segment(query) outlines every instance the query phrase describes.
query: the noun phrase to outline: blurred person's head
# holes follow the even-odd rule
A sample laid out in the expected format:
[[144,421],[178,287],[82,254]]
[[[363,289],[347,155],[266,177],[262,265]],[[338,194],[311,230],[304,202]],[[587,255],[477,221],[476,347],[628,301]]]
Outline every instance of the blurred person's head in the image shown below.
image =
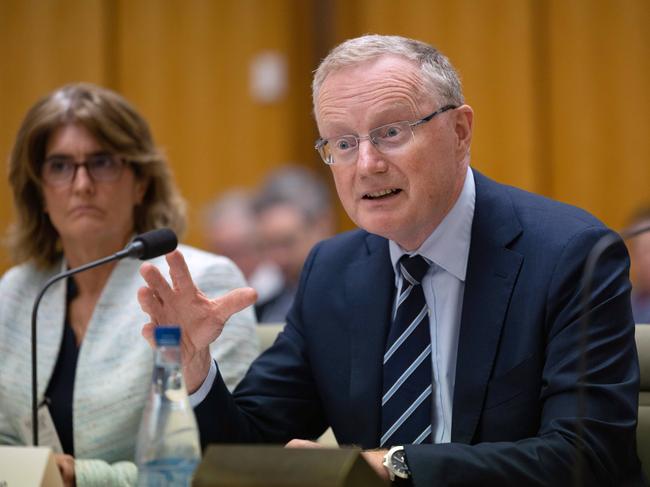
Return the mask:
[[206,245],[209,251],[225,256],[233,260],[242,271],[245,277],[249,279],[260,263],[260,252],[254,198],[251,194],[243,190],[235,190],[225,193],[207,207],[203,215],[203,228]]
[[292,285],[296,284],[308,253],[315,243],[332,235],[335,226],[330,194],[326,183],[315,173],[304,167],[298,166],[286,166],[273,171],[267,178],[261,189],[257,204],[259,237],[265,257],[279,266],[287,282]]
[[31,260],[39,267],[50,267],[62,254],[67,244],[74,245],[84,242],[113,245],[124,245],[131,235],[162,227],[169,227],[181,235],[185,227],[185,205],[174,184],[168,164],[155,145],[148,124],[129,102],[115,92],[87,83],[65,85],[43,98],[30,108],[21,124],[11,153],[9,177],[16,213],[15,221],[9,231],[9,247],[16,262]]
[[[631,262],[630,274],[635,293],[642,294],[650,294],[650,232],[646,232],[628,240],[627,243],[630,254]],[[629,228],[639,227],[647,225],[650,225],[650,206],[639,207],[633,214],[629,222]]]

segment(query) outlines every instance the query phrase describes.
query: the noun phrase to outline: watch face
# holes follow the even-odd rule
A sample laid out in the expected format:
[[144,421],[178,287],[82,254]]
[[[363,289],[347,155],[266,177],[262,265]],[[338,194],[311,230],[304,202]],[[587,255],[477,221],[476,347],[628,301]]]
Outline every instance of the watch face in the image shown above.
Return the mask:
[[383,464],[389,471],[391,481],[393,481],[396,476],[405,479],[410,478],[410,471],[406,462],[406,455],[403,446],[395,446],[389,450],[389,452],[385,455]]
[[391,459],[393,467],[397,471],[406,473],[408,470],[405,460],[405,454],[403,450],[397,451],[393,454]]

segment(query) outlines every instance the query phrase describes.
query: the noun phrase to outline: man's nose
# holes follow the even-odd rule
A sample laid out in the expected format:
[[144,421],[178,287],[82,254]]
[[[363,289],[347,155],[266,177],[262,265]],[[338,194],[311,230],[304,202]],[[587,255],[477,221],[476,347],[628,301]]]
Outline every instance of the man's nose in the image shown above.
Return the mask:
[[383,154],[378,149],[369,137],[359,141],[358,146],[357,161],[356,161],[358,169],[363,172],[382,172],[386,170],[387,165]]

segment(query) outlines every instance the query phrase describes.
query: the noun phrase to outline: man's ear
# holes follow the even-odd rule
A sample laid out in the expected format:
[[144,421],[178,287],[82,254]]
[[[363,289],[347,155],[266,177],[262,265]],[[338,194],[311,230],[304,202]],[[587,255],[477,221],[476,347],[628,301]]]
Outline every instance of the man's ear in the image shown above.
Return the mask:
[[463,105],[454,110],[455,120],[455,124],[454,128],[457,138],[457,154],[460,158],[464,158],[469,151],[471,143],[473,127],[473,111],[471,107],[467,105]]

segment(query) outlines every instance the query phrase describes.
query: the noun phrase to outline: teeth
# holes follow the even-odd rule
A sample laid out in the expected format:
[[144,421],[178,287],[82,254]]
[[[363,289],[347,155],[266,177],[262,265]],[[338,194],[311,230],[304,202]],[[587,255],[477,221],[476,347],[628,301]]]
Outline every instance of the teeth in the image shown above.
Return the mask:
[[374,198],[380,197],[393,193],[397,190],[394,189],[386,189],[375,192],[366,194],[367,197]]

